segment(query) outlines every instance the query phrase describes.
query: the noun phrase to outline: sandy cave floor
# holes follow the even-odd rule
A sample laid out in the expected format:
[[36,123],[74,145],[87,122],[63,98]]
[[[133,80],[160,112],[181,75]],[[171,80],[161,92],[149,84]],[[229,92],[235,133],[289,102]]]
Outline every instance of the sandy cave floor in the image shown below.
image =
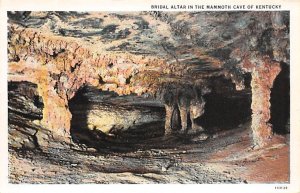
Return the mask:
[[[83,183],[97,183],[101,184],[114,183],[201,183],[289,183],[289,136],[274,136],[270,144],[262,149],[251,149],[250,136],[250,124],[246,123],[233,130],[219,132],[210,136],[207,140],[195,142],[184,140],[175,136],[167,138],[158,137],[153,139],[148,139],[134,145],[134,148],[126,148],[116,151],[112,145],[110,151],[108,147],[101,152],[97,152],[92,148],[88,148],[86,152],[78,149],[79,148],[61,149],[49,148],[46,153],[39,150],[24,150],[9,148],[9,167],[10,171],[9,178],[10,183],[46,183],[55,184],[68,183],[72,184]],[[115,147],[119,146],[124,146],[127,144],[115,144]]]

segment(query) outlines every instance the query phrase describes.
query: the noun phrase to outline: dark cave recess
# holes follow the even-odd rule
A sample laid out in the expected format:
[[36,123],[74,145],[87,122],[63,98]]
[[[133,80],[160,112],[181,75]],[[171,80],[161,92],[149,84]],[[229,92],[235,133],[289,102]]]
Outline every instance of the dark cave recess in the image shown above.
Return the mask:
[[[115,92],[102,91],[91,86],[85,86],[79,90],[73,99],[69,101],[70,110],[72,114],[71,131],[73,138],[80,141],[83,133],[90,135],[92,135],[91,132],[97,132],[88,128],[88,117],[93,110],[99,110],[99,107],[108,111],[112,111],[125,110],[131,112],[136,110],[149,111],[156,114],[159,118],[158,120],[147,122],[143,124],[134,124],[125,129],[110,129],[113,135],[126,140],[138,141],[163,136],[164,132],[164,128],[165,110],[161,101],[153,98],[147,98],[134,95],[124,96],[118,96]],[[218,131],[233,129],[251,119],[251,93],[249,89],[245,91],[234,91],[234,85],[229,81],[221,78],[213,82],[222,85],[222,91],[214,91],[204,96],[206,103],[204,115],[196,120],[196,123],[204,127],[206,133],[214,133]],[[174,111],[175,113],[171,119],[175,120],[172,126],[175,134],[180,128],[180,116]],[[246,79],[246,83],[249,88],[249,80]],[[189,121],[187,126],[191,127],[191,122]]]
[[271,100],[270,98],[271,106],[271,118],[269,122],[273,125],[273,132],[275,133],[282,134],[286,134],[290,132],[290,71],[289,67],[290,66],[285,63],[281,63],[281,71],[277,77],[276,78],[273,84],[273,88],[271,90]]
[[[69,107],[72,114],[71,127],[71,135],[73,140],[78,143],[84,143],[88,145],[95,146],[91,141],[99,141],[100,140],[109,144],[110,142],[121,143],[127,143],[127,144],[139,142],[149,138],[155,138],[163,135],[164,131],[164,111],[163,104],[159,101],[149,97],[132,95],[124,96],[118,96],[116,93],[108,91],[103,91],[91,86],[83,86],[69,102]],[[103,132],[104,128],[108,128],[110,128],[107,133]],[[100,142],[100,146],[106,145]],[[103,122],[106,122],[106,126]]]
[[36,136],[37,131],[40,129],[40,126],[35,124],[35,121],[39,122],[43,117],[42,110],[44,106],[42,98],[38,94],[37,89],[37,85],[29,82],[8,82],[8,143],[9,147],[19,148],[26,149],[35,149],[39,147]]
[[24,81],[25,82],[8,82],[8,106],[9,112],[19,113],[22,117],[27,117],[32,120],[37,119],[41,120],[42,118],[42,110],[44,106],[42,97],[38,96],[37,86],[36,84]]

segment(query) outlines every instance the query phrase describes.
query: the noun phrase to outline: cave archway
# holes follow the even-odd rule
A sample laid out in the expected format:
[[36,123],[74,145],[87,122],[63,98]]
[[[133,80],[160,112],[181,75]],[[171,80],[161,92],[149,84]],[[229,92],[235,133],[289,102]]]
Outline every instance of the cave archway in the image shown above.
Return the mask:
[[206,107],[204,115],[201,118],[201,125],[209,131],[216,130],[214,131],[222,130],[226,130],[234,128],[244,123],[249,120],[250,120],[251,116],[251,107],[250,109],[251,102],[248,97],[229,97],[214,93],[210,93],[212,94],[207,95],[205,99],[206,99]]
[[107,148],[116,148],[130,147],[153,138],[163,136],[164,132],[164,122],[165,112],[163,106],[160,101],[150,97],[133,95],[119,96],[116,93],[108,91],[102,91],[92,86],[86,85],[81,88],[69,102],[69,109],[72,114],[71,127],[71,134],[73,141],[79,144],[85,144],[92,147],[100,149]]
[[290,70],[288,65],[284,63],[281,63],[281,71],[276,78],[273,84],[273,88],[271,90],[271,97],[270,101],[271,105],[271,116],[270,123],[272,124],[273,128],[273,132],[279,134],[285,134],[289,133],[290,108]]
[[[165,146],[163,139],[159,144],[150,140],[164,136],[164,131],[165,113],[164,104],[157,99],[134,95],[120,96],[113,92],[103,91],[91,86],[86,85],[77,91],[76,95],[69,101],[69,107],[72,114],[71,129],[72,140],[77,143],[99,148],[116,146],[131,147],[137,144],[143,144],[145,148]],[[213,87],[211,93],[204,96],[206,102],[204,115],[195,120],[197,124],[204,127],[206,133],[215,133],[220,131],[233,129],[242,124],[249,122],[251,118],[251,98],[250,79],[246,76],[246,89],[243,91],[236,91],[235,86],[231,81],[221,78],[212,82]],[[176,135],[174,136],[180,136],[175,132],[181,129],[179,112],[176,108],[172,115],[172,129]],[[185,138],[180,137],[173,145],[179,145],[183,143]],[[188,127],[191,127],[191,123],[188,118]]]

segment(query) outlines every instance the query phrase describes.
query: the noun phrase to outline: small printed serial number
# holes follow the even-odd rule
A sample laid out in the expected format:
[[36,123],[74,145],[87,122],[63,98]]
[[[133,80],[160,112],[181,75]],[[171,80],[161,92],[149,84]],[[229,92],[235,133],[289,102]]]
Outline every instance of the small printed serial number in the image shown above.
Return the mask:
[[289,188],[286,186],[275,186],[275,189],[280,190],[285,190]]

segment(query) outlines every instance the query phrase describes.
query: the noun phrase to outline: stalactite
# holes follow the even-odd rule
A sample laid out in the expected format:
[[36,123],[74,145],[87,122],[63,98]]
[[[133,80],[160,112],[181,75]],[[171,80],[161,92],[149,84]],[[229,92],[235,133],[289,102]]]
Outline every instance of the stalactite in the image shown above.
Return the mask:
[[[171,116],[177,113],[173,113],[179,110],[180,124],[181,125],[180,132],[184,134],[189,133],[197,133],[205,130],[200,126],[196,124],[195,120],[204,114],[205,109],[205,102],[202,96],[198,96],[196,89],[191,89],[191,86],[192,85],[177,85],[177,89],[173,89],[169,87],[164,87],[164,94],[163,98],[165,105],[166,112],[165,127],[165,134],[170,135],[172,132],[172,125],[178,126],[178,123],[173,123],[176,119]],[[205,87],[203,87],[203,94],[200,90],[201,95],[211,91]],[[188,123],[189,120],[191,120],[191,128],[189,128]],[[195,88],[195,85],[192,86]],[[177,109],[178,106],[178,110]]]

